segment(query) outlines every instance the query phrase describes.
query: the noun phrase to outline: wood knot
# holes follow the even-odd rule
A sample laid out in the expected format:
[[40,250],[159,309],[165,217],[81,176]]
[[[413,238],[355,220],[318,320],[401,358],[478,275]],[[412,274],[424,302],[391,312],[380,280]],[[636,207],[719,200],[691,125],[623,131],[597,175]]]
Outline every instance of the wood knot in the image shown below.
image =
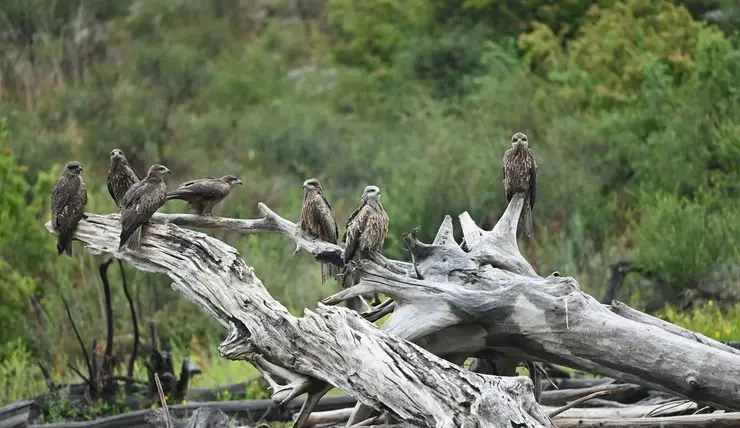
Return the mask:
[[688,375],[685,380],[689,387],[693,390],[697,390],[703,388],[703,384],[702,383],[697,377],[693,375]]

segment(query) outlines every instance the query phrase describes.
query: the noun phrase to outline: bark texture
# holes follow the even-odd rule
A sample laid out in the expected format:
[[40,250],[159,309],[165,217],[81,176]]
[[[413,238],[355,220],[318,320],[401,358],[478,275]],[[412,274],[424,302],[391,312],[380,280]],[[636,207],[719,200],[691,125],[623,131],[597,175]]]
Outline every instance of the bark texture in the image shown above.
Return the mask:
[[[342,266],[342,247],[308,237],[298,226],[259,203],[264,218],[253,220],[158,214],[144,232],[141,251],[118,252],[118,214],[93,215],[80,222],[75,237],[95,253],[109,253],[144,270],[169,275],[174,287],[229,329],[229,336],[218,348],[225,358],[249,361],[264,373],[274,390],[273,400],[284,404],[301,393],[309,393],[296,423],[303,424],[318,400],[333,384],[359,400],[349,423],[367,421],[374,408],[390,414],[410,425],[441,427],[464,426],[553,426],[533,397],[532,384],[527,378],[488,376],[464,370],[459,366],[470,355],[508,370],[518,361],[543,361],[560,364],[685,397],[705,405],[728,410],[740,410],[740,351],[636,311],[618,302],[607,307],[581,291],[577,280],[554,273],[542,278],[520,254],[516,239],[517,222],[523,205],[522,195],[515,195],[493,231],[482,231],[466,212],[459,216],[465,242],[455,243],[451,216],[446,216],[432,244],[421,243],[413,232],[404,234],[404,242],[412,257],[412,263],[390,260],[380,256],[347,265],[361,280],[358,284],[324,300],[315,311],[306,310],[302,318],[293,317],[280,303],[274,300],[235,249],[216,239],[177,226],[216,228],[239,233],[279,233],[294,241],[297,250],[308,251],[316,260]],[[346,308],[324,306],[372,293],[382,293],[394,299],[364,316],[374,320],[382,313],[392,313],[381,330]],[[289,381],[284,386],[271,379],[271,374]]]

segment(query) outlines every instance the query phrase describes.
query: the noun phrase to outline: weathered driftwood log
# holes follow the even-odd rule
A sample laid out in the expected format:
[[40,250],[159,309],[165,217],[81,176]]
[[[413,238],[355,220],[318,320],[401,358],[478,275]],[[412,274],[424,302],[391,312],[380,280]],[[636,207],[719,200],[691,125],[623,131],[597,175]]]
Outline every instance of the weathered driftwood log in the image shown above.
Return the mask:
[[494,351],[512,358],[551,362],[674,393],[715,407],[733,410],[740,409],[740,357],[734,349],[710,339],[692,334],[669,323],[647,316],[636,316],[637,311],[611,310],[580,290],[576,280],[554,273],[545,278],[539,277],[519,253],[515,237],[516,224],[522,201],[515,197],[492,232],[481,231],[464,212],[460,219],[468,252],[464,251],[451,238],[441,239],[439,234],[432,245],[419,242],[410,234],[406,234],[407,247],[414,253],[421,279],[396,274],[370,262],[355,267],[363,279],[358,285],[325,299],[323,303],[334,303],[362,294],[378,292],[389,295],[395,302],[395,309],[384,325],[385,330],[418,343],[436,355],[445,356],[452,354],[474,355]]
[[[75,235],[93,253],[108,253],[143,270],[166,274],[172,279],[174,288],[199,305],[229,330],[228,338],[218,347],[221,355],[228,359],[249,361],[264,372],[288,379],[290,383],[276,390],[273,399],[283,403],[304,392],[309,392],[308,404],[328,389],[319,379],[335,385],[365,405],[385,410],[413,425],[442,427],[463,426],[508,426],[531,427],[552,426],[552,422],[534,401],[531,381],[522,377],[504,378],[471,373],[395,336],[380,331],[353,311],[320,305],[316,313],[306,310],[303,317],[297,318],[271,297],[253,271],[240,257],[236,250],[220,241],[201,233],[166,224],[150,224],[144,228],[141,251],[118,251],[119,214],[101,215],[88,214],[88,218],[80,223]],[[340,253],[326,244],[311,240],[299,233],[296,225],[280,218],[293,234],[302,249],[314,249],[317,259],[324,257],[318,247],[323,245],[333,263]],[[279,217],[272,215],[273,221],[257,220],[264,227],[278,228],[276,221]],[[399,272],[404,265],[391,262]]]
[[[180,421],[176,420],[172,421],[173,428],[228,428],[229,424],[229,419],[227,415],[217,408],[202,407],[195,410],[187,421]],[[158,408],[150,411],[145,421],[155,428],[168,428],[168,420],[166,410],[162,408]]]
[[0,428],[13,428],[27,425],[29,418],[30,418],[36,404],[32,399],[28,401],[21,401],[9,404],[0,408]]
[[[276,374],[289,380],[289,385],[277,386],[273,398],[280,403],[309,390],[309,403],[328,389],[316,378],[331,382],[371,407],[389,410],[406,421],[422,424],[481,422],[484,412],[464,412],[471,398],[478,405],[489,400],[480,395],[483,381],[493,387],[493,396],[508,399],[507,387],[522,391],[517,402],[524,407],[513,414],[506,412],[494,417],[521,419],[520,423],[549,424],[526,391],[532,386],[521,378],[505,379],[470,374],[435,358],[396,338],[406,339],[451,362],[460,363],[468,356],[547,361],[677,394],[721,409],[740,409],[740,355],[727,346],[636,312],[611,310],[580,290],[575,279],[554,274],[541,278],[521,255],[516,242],[516,228],[523,201],[515,196],[492,231],[480,230],[466,212],[460,216],[465,245],[459,246],[452,237],[452,219],[447,215],[432,244],[421,243],[411,232],[403,236],[415,263],[379,259],[349,265],[362,279],[359,284],[324,300],[329,305],[365,294],[382,293],[393,298],[393,312],[383,327],[391,336],[378,332],[352,313],[320,306],[317,314],[307,311],[305,317],[296,319],[272,299],[233,248],[205,235],[162,224],[149,224],[141,253],[116,252],[118,215],[92,216],[81,222],[76,237],[95,252],[110,252],[142,269],[168,274],[174,281],[173,287],[204,308],[230,330],[230,336],[219,348],[226,358],[249,360],[264,372]],[[259,203],[264,219],[242,220],[186,215],[155,215],[154,222],[227,229],[241,233],[281,233],[319,261],[341,265],[341,247],[306,237],[296,226]],[[400,389],[412,395],[400,396],[382,385],[405,371]],[[369,415],[358,412],[352,421],[359,422]],[[333,359],[335,351],[343,355],[342,361]],[[459,378],[452,383],[446,373]],[[425,397],[421,402],[410,397]]]
[[544,405],[550,405],[561,406],[571,401],[599,391],[610,391],[611,395],[602,398],[622,402],[636,402],[647,396],[647,391],[645,387],[639,385],[629,384],[612,384],[576,389],[568,389],[552,390],[543,392],[540,403]]
[[[664,404],[647,406],[639,405],[626,405],[621,408],[571,408],[553,418],[554,425],[559,426],[559,421],[564,420],[577,420],[581,419],[611,420],[625,418],[645,418],[647,414],[655,417],[681,415],[695,412],[698,408],[695,403],[685,401],[668,406]],[[307,426],[330,424],[340,424],[348,421],[353,411],[352,407],[334,410],[313,412],[306,421]],[[555,412],[559,408],[543,406],[544,410],[548,413]],[[298,416],[294,415],[294,419]]]
[[740,426],[740,413],[714,413],[709,414],[682,416],[675,416],[651,418],[607,419],[557,419],[557,427],[562,428],[668,428],[734,428]]
[[[207,408],[220,411],[229,416],[234,417],[253,425],[258,422],[273,421],[284,422],[290,420],[293,413],[299,410],[305,402],[304,397],[299,397],[280,408],[271,400],[218,401],[170,405],[168,409],[173,419],[185,419],[199,408]],[[29,428],[152,428],[152,421],[155,425],[164,414],[150,410],[138,410],[117,415],[105,417],[89,421],[67,422],[47,424],[28,425]],[[324,411],[339,409],[354,404],[354,400],[350,397],[343,396],[341,397],[324,397],[315,407]],[[0,424],[4,428],[13,428],[26,425],[4,425]],[[21,423],[30,423],[28,418],[24,418]]]

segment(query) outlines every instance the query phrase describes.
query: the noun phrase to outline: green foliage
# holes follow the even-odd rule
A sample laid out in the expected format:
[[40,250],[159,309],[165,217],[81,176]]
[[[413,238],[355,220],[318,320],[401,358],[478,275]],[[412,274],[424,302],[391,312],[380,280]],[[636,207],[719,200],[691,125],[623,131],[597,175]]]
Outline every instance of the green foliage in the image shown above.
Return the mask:
[[425,0],[377,0],[362,3],[351,0],[326,0],[327,17],[338,25],[345,40],[335,48],[335,54],[339,61],[346,64],[364,67],[372,70],[388,66],[402,41],[413,33],[414,29],[425,26],[431,17],[430,3]]
[[520,37],[519,43],[529,61],[541,61],[550,68],[551,78],[576,88],[565,88],[566,95],[574,96],[586,103],[603,107],[625,103],[629,101],[633,92],[641,86],[647,70],[656,59],[669,66],[672,75],[679,81],[691,71],[696,64],[693,57],[694,41],[705,24],[694,21],[686,9],[678,7],[667,1],[637,0],[626,0],[606,9],[595,5],[590,7],[585,20],[574,39],[566,43],[567,55],[560,46],[563,40],[549,27],[541,24],[534,27],[533,31]]
[[683,312],[670,305],[666,306],[660,315],[660,317],[679,326],[702,334],[713,339],[723,341],[740,341],[740,305],[736,305],[722,310],[713,300],[709,300],[704,304],[697,307],[688,312]]
[[[661,274],[668,283],[676,285],[676,291],[696,283],[704,276],[709,275],[714,268],[729,261],[740,262],[740,255],[735,244],[740,238],[740,228],[733,219],[738,215],[737,206],[722,204],[712,195],[703,195],[700,199],[693,201],[675,195],[658,193],[646,195],[639,205],[643,208],[636,235],[636,258],[642,266]],[[666,295],[671,295],[668,289]]]
[[[593,0],[573,0],[565,2],[554,2],[546,0],[526,0],[522,1],[500,0],[465,0],[460,2],[465,15],[474,16],[479,21],[489,22],[508,34],[516,34],[525,29],[534,21],[543,23],[551,28],[555,28],[558,33],[565,34],[572,32],[582,24],[585,15],[590,6],[595,5]],[[601,0],[595,3],[601,7],[610,7],[618,2],[611,0]],[[446,5],[459,3],[446,0],[438,2]]]
[[[48,197],[59,167],[72,158],[83,162],[89,195],[88,212],[115,212],[105,185],[109,150],[120,147],[140,174],[157,161],[173,170],[170,186],[193,178],[233,173],[245,182],[215,210],[225,216],[255,218],[260,200],[290,220],[299,219],[302,181],[311,176],[321,179],[342,231],[366,184],[380,185],[391,223],[384,253],[403,260],[402,233],[418,227],[421,240],[431,241],[443,217],[467,211],[483,228],[491,228],[507,205],[501,187],[501,157],[514,131],[526,132],[539,161],[540,178],[535,216],[538,237],[520,247],[539,272],[573,276],[594,295],[602,290],[610,264],[625,258],[663,277],[662,287],[648,282],[633,297],[655,296],[669,303],[708,287],[729,299],[737,293],[740,198],[740,51],[737,40],[696,19],[697,2],[640,0],[583,2],[473,0],[327,1],[324,17],[306,24],[276,17],[256,22],[262,3],[215,0],[151,1],[119,0],[83,16],[100,37],[76,46],[70,33],[29,27],[42,35],[21,48],[12,45],[0,57],[3,76],[1,115],[13,138],[3,134],[0,156],[0,324],[0,342],[17,340],[31,355],[48,361],[58,377],[80,353],[59,300],[65,296],[84,338],[102,337],[102,290],[98,272],[99,257],[77,248],[73,259],[54,257],[54,238],[42,226],[49,216]],[[171,289],[166,278],[126,268],[127,279],[136,296],[141,326],[153,320],[179,354],[193,357],[206,372],[194,379],[194,386],[216,386],[251,377],[255,370],[247,365],[221,361],[214,351],[224,329]],[[321,285],[317,263],[278,236],[239,236],[208,230],[238,250],[273,295],[296,315],[340,288],[336,281]],[[117,354],[128,356],[131,343],[131,324],[117,269],[111,269]],[[64,28],[74,23],[40,0],[23,13],[52,14]],[[31,367],[16,351],[6,351],[2,364]],[[291,16],[293,3],[269,0],[279,16]],[[160,211],[181,213],[185,203],[172,200]],[[732,324],[736,312],[711,315]],[[61,396],[56,420],[69,413]],[[26,397],[31,391],[6,392]],[[248,394],[263,396],[258,387]]]
[[423,34],[408,39],[402,44],[401,57],[395,61],[406,68],[400,70],[400,78],[419,80],[431,86],[435,94],[442,98],[466,94],[474,89],[470,78],[484,74],[486,70],[483,61],[483,53],[492,32],[482,24],[471,29],[459,27],[446,28],[442,27],[435,27],[430,34]]
[[[23,397],[28,398],[33,396],[43,391],[44,387],[44,382],[37,373],[31,359],[31,352],[20,343],[20,340],[4,341],[3,357],[0,361],[0,407],[13,402]],[[8,324],[3,323],[4,326]]]

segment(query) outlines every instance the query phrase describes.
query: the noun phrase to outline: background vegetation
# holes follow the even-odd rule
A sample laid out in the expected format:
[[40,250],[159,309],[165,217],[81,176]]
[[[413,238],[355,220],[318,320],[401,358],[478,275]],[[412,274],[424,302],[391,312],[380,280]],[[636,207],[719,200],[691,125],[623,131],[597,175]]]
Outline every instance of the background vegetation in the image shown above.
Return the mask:
[[[629,274],[618,298],[640,307],[661,308],[667,318],[722,340],[738,340],[740,252],[740,52],[732,18],[722,1],[612,0],[589,1],[417,0],[110,0],[5,0],[0,7],[0,178],[0,356],[0,405],[41,392],[44,384],[32,361],[47,361],[56,378],[70,380],[67,366],[80,356],[60,299],[65,295],[84,337],[103,337],[103,295],[97,267],[101,259],[75,247],[75,258],[56,257],[54,239],[42,226],[49,218],[49,191],[63,164],[73,159],[84,163],[91,212],[115,211],[105,185],[109,150],[120,147],[141,174],[154,162],[172,169],[171,186],[187,179],[233,173],[245,182],[217,210],[224,216],[254,218],[259,200],[292,220],[299,217],[302,181],[312,176],[321,179],[341,226],[357,204],[364,185],[380,185],[391,224],[385,250],[390,257],[404,258],[400,235],[418,226],[423,240],[432,238],[443,216],[468,210],[483,227],[491,227],[505,208],[500,161],[514,131],[526,132],[538,157],[541,175],[535,216],[537,237],[521,247],[538,272],[576,276],[584,290],[601,297],[613,263],[626,259],[645,275]],[[214,358],[213,349],[224,336],[223,329],[170,288],[166,278],[127,269],[143,324],[154,320],[177,354],[191,356],[205,369],[196,386],[243,381],[253,373],[251,367]],[[305,253],[292,257],[293,248],[278,236],[239,237],[208,231],[237,248],[276,298],[297,314],[339,288],[337,284],[320,285],[320,269]],[[131,348],[131,325],[117,270],[111,268],[117,353],[125,356]],[[183,211],[183,203],[173,202],[161,211]]]

